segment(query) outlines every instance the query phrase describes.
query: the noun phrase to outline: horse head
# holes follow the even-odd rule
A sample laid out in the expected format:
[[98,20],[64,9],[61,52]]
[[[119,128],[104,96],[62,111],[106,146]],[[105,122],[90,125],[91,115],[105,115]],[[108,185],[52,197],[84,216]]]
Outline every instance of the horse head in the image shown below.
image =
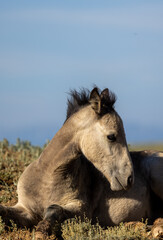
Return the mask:
[[114,108],[114,104],[116,100],[115,95],[107,89],[105,89],[101,92],[95,87],[91,92],[89,98],[88,103],[85,108],[83,107],[76,116],[75,119],[77,125],[80,126],[81,130],[78,135],[80,150],[87,159],[93,163],[96,168],[102,172],[109,182],[112,190],[116,191],[124,189],[126,190],[132,186],[134,179],[133,167],[127,144],[122,120]]

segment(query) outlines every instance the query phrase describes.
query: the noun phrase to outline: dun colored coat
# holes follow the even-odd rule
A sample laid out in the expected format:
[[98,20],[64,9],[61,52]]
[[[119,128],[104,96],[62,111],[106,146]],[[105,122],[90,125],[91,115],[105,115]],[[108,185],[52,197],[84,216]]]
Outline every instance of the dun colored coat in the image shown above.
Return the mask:
[[37,224],[37,231],[50,232],[51,228],[55,225],[56,221],[61,222],[76,215],[82,217],[84,214],[94,222],[98,219],[99,223],[104,226],[116,225],[123,221],[133,221],[148,218],[152,220],[157,217],[162,217],[163,213],[161,208],[163,197],[163,153],[149,152],[133,152],[129,153],[122,121],[120,117],[114,108],[115,99],[115,95],[105,88],[101,93],[96,87],[91,92],[83,91],[80,94],[75,91],[71,92],[71,98],[68,103],[67,119],[62,127],[57,133],[43,152],[38,160],[35,161],[28,166],[20,178],[18,184],[18,203],[12,207],[7,207],[0,205],[0,214],[7,225],[11,218],[19,227],[32,227]]

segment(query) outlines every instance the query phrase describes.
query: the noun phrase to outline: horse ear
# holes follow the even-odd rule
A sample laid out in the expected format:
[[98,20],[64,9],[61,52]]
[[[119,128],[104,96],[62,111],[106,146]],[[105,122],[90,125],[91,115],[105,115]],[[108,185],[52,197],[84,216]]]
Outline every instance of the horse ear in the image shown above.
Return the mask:
[[101,112],[101,99],[97,88],[95,88],[91,91],[90,95],[90,99],[89,101],[93,110],[98,114],[102,113]]
[[105,88],[101,93],[101,99],[108,99],[109,97],[109,92],[108,88]]

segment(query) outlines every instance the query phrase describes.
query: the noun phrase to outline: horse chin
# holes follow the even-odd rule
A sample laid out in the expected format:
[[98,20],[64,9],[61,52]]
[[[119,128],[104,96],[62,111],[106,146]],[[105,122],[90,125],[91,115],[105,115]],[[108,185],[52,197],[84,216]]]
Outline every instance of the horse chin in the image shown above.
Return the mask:
[[120,191],[125,189],[120,185],[116,184],[115,184],[111,184],[110,188],[111,188],[112,191]]
[[116,191],[127,190],[128,188],[123,186],[119,180],[119,179],[115,177],[114,180],[113,178],[110,184],[110,187],[112,191]]

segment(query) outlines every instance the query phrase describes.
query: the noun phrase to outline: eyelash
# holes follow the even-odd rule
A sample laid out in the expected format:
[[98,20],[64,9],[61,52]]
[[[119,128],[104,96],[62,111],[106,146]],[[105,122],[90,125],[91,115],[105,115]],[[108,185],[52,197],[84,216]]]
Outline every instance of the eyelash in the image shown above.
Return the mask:
[[116,141],[116,136],[113,134],[109,135],[107,137],[109,141],[114,142]]

